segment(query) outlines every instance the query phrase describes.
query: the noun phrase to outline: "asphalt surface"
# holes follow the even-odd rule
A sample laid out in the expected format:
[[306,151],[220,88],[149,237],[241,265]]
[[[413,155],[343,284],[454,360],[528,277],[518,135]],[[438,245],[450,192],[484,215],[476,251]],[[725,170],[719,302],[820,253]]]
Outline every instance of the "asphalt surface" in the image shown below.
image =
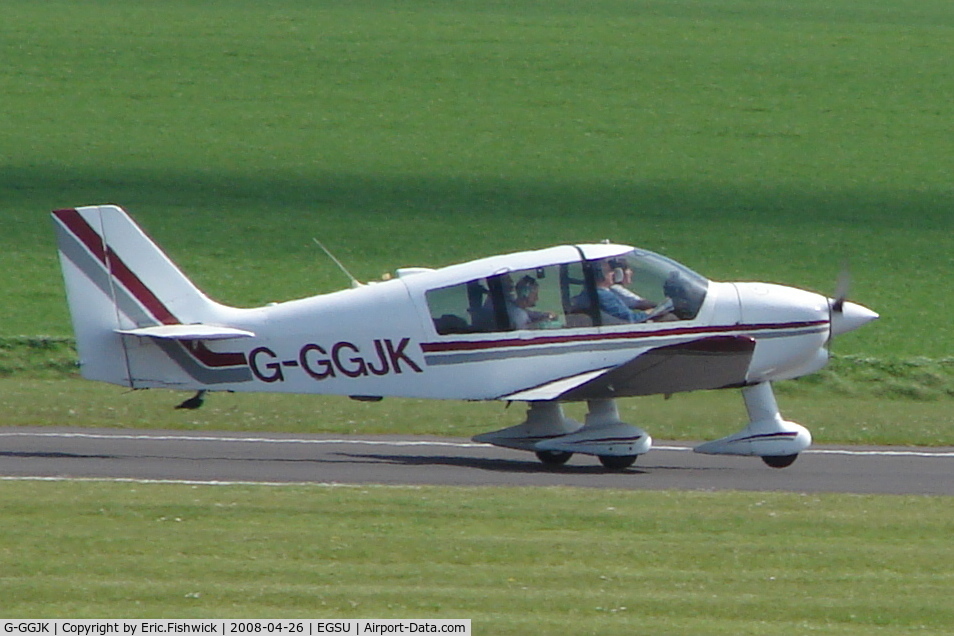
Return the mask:
[[594,457],[576,455],[565,466],[551,467],[540,464],[532,454],[478,444],[462,439],[407,436],[343,436],[52,428],[0,428],[0,479],[84,479],[147,480],[210,483],[309,483],[480,486],[567,486],[592,488],[820,492],[890,494],[954,495],[954,448],[866,447],[813,447],[786,469],[771,469],[756,458],[708,456],[690,452],[690,444],[659,442],[631,468],[621,472],[605,470]]

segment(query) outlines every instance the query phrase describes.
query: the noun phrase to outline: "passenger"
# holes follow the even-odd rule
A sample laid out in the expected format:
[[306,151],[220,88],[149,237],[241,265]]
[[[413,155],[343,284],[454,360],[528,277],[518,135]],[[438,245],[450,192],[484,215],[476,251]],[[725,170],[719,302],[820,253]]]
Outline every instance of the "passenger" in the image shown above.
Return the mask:
[[533,276],[526,275],[519,280],[514,287],[513,293],[505,296],[507,311],[513,329],[524,329],[533,328],[541,323],[556,320],[556,315],[552,312],[537,311],[530,309],[537,304],[539,297],[539,284]]
[[648,314],[646,320],[657,322],[675,321],[680,319],[673,310],[673,301],[668,298],[661,304],[643,298],[628,288],[632,284],[633,270],[623,261],[611,261],[613,285],[609,289],[620,298],[629,309],[642,311]]
[[604,323],[607,316],[611,317],[610,322],[623,323],[639,323],[644,322],[650,317],[646,311],[630,309],[618,295],[611,290],[613,283],[613,273],[607,261],[595,263],[593,269],[596,285],[597,297],[600,310],[604,317]]
[[609,262],[612,269],[612,283],[610,290],[618,296],[629,309],[644,310],[642,311],[653,309],[657,304],[643,298],[629,288],[632,284],[633,270],[624,260]]

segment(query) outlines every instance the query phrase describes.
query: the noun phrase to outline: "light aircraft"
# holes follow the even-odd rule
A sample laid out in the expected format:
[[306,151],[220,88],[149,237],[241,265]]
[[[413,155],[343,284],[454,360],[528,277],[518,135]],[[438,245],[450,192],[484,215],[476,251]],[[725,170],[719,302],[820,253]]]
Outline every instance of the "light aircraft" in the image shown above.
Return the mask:
[[[575,453],[597,456],[608,469],[624,469],[652,448],[651,436],[639,426],[620,421],[616,398],[724,388],[741,388],[750,421],[741,431],[694,448],[699,453],[759,456],[771,467],[786,467],[812,443],[809,430],[781,417],[770,383],[817,372],[828,362],[830,339],[877,319],[877,313],[847,300],[844,288],[832,298],[790,287],[756,282],[714,282],[657,253],[613,243],[568,245],[495,256],[436,269],[400,268],[393,278],[316,296],[254,308],[236,308],[217,303],[202,293],[120,207],[103,205],[53,211],[59,251],[83,377],[138,389],[161,388],[199,391],[185,406],[196,406],[206,391],[284,392],[346,395],[363,401],[392,396],[443,399],[520,401],[529,404],[524,423],[474,437],[475,441],[534,452],[544,464],[563,464]],[[586,401],[589,409],[582,424],[565,415],[563,402]]]

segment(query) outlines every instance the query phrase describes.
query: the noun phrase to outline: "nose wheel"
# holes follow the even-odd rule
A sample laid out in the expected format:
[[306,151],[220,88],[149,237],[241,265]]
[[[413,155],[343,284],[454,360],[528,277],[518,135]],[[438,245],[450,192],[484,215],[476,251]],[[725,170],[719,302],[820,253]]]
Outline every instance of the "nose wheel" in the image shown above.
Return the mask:
[[771,456],[762,456],[761,458],[764,463],[770,467],[778,469],[785,468],[793,464],[798,457],[798,454]]

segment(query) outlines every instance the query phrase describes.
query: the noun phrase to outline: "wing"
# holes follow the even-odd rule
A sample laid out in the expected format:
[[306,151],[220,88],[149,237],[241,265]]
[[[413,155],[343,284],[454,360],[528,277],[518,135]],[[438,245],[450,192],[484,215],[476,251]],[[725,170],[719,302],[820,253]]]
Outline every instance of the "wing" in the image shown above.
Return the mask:
[[743,336],[713,336],[688,342],[651,349],[618,366],[590,371],[504,396],[500,399],[516,401],[560,400],[569,401],[674,393],[687,391],[725,388],[744,384],[755,346],[755,339]]

